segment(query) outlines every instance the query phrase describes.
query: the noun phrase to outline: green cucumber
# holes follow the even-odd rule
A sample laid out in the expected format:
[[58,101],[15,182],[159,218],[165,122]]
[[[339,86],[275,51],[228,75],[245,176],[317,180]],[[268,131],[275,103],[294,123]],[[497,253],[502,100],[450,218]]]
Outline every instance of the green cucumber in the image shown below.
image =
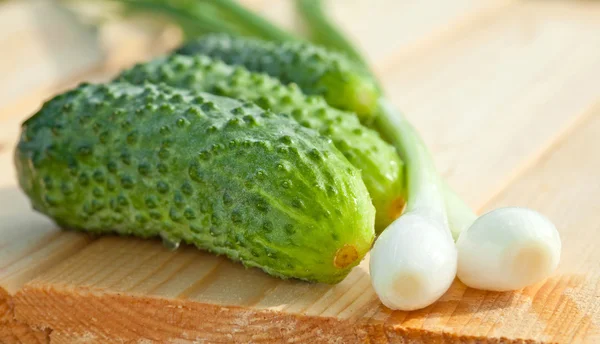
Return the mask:
[[176,54],[165,58],[159,58],[147,63],[139,64],[121,74],[117,79],[139,85],[146,82],[163,83],[171,86],[198,91],[203,91],[225,96],[254,102],[265,109],[280,113],[291,114],[303,126],[317,130],[321,134],[331,138],[336,146],[352,164],[361,170],[363,180],[369,191],[376,210],[375,231],[380,232],[399,216],[403,208],[405,196],[403,190],[403,164],[394,148],[380,138],[377,132],[361,125],[356,115],[330,107],[320,96],[305,96],[297,87],[283,85],[280,81],[265,74],[251,72],[240,66],[233,67],[205,56],[185,56]]
[[189,55],[203,54],[223,61],[228,64],[241,65],[252,71],[263,72],[280,79],[284,84],[295,83],[308,95],[322,95],[331,106],[345,110],[355,112],[363,123],[367,124],[371,123],[378,110],[379,89],[368,76],[359,73],[354,63],[343,55],[308,43],[297,41],[274,42],[248,38],[236,37],[224,34],[208,34],[196,40],[191,41],[175,51],[180,54]]
[[172,243],[185,242],[253,267],[257,267],[274,276],[329,283],[339,282],[367,253],[374,239],[374,210],[359,171],[327,140],[314,131],[300,126],[290,117],[275,115],[249,102],[157,85],[138,86],[125,83],[112,83],[103,85],[82,85],[47,102],[41,110],[24,123],[15,156],[19,184],[28,196],[34,208],[50,217],[63,227],[94,233],[116,233],[146,238],[160,236]]

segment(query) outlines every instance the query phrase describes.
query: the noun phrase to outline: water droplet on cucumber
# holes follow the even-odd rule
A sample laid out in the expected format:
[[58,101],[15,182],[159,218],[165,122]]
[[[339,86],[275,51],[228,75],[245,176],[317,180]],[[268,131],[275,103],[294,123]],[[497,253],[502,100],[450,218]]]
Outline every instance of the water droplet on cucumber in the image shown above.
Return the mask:
[[177,250],[180,245],[181,240],[170,237],[170,236],[167,232],[161,231],[160,236],[162,240],[163,247],[164,247],[170,251],[174,251]]

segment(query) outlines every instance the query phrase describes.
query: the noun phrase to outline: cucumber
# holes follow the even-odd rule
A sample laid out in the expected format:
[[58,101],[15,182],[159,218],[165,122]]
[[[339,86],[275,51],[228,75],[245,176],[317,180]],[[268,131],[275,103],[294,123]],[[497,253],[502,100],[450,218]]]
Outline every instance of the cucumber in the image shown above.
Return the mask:
[[251,103],[214,95],[149,84],[142,86],[116,82],[102,85],[84,84],[49,101],[34,115],[24,123],[14,158],[20,186],[29,197],[34,208],[53,219],[62,227],[94,233],[115,233],[145,238],[161,236],[164,240],[177,244],[182,241],[242,263],[246,266],[257,267],[274,276],[337,284],[365,256],[374,239],[374,210],[359,171],[327,140],[314,131],[300,126],[289,116],[275,115]]
[[234,37],[226,34],[208,34],[198,39],[190,41],[175,51],[179,54],[188,55],[203,54],[223,61],[228,64],[241,65],[252,71],[263,72],[279,79],[285,84],[296,83],[307,95],[322,95],[331,106],[356,113],[364,124],[370,124],[377,113],[380,94],[379,90],[371,78],[358,71],[362,69],[356,67],[354,63],[343,55],[309,43],[296,41],[278,42],[265,41],[251,38]]
[[233,67],[203,55],[187,56],[174,54],[168,57],[159,58],[147,63],[139,64],[121,74],[117,80],[141,85],[146,82],[161,83],[180,88],[209,92],[220,95],[254,102],[263,108],[278,113],[290,114],[304,127],[311,128],[332,139],[335,145],[353,165],[361,170],[363,180],[370,194],[376,210],[375,230],[380,232],[399,216],[403,208],[405,196],[403,189],[403,164],[394,148],[380,138],[377,132],[361,125],[355,114],[342,111],[331,107],[319,96],[305,96],[298,87],[283,85],[280,81],[265,74],[252,72],[240,66]]

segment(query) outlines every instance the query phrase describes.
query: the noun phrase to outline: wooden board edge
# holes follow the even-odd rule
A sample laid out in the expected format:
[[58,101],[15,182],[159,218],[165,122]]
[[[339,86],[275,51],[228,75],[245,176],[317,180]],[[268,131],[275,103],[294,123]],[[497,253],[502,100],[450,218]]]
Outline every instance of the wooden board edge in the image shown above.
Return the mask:
[[49,335],[51,331],[47,330],[37,330],[32,328],[28,325],[19,321],[14,318],[14,312],[13,301],[9,293],[1,287],[0,289],[0,343],[6,344],[31,343],[49,343],[50,341]]
[[10,295],[4,288],[0,287],[0,324],[8,322],[14,318],[14,314]]
[[50,343],[50,330],[36,330],[25,324],[14,320],[0,324],[0,343],[7,344],[35,344]]
[[537,344],[541,342],[524,339],[478,337],[403,327],[386,323],[372,323],[327,317],[311,316],[266,310],[249,309],[236,306],[208,304],[179,299],[170,299],[141,295],[107,292],[90,288],[40,284],[32,282],[20,290],[14,297],[16,319],[38,329],[51,330],[53,342],[112,343],[136,343],[140,342],[213,343],[219,342],[244,343],[282,343],[297,342],[306,343],[382,343],[486,343],[490,344],[511,343]]

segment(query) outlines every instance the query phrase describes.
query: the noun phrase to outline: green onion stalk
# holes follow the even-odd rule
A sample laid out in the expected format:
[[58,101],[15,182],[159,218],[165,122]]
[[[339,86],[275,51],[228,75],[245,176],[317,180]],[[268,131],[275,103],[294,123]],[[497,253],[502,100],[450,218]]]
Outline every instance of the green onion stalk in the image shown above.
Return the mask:
[[[474,211],[440,178],[433,174],[434,168],[432,164],[424,166],[422,162],[428,158],[422,142],[416,133],[384,98],[380,113],[376,123],[379,130],[393,141],[407,165],[409,203],[405,213],[399,220],[415,211],[414,203],[424,198],[426,205],[439,207],[438,199],[443,195],[446,204],[447,218],[458,252],[457,274],[460,280],[468,286],[480,289],[503,291],[519,289],[547,278],[556,268],[560,259],[561,243],[557,228],[545,216],[533,210],[520,207],[499,208],[477,217]],[[357,51],[341,32],[324,13],[322,0],[296,0],[297,5],[309,27],[313,29],[310,36],[317,42],[326,43],[329,47],[343,51],[367,71],[368,66],[363,58],[357,55]],[[389,252],[400,249],[412,249],[404,243],[395,242],[379,244],[382,240],[393,241],[382,235],[372,249],[371,270],[373,285],[381,298],[378,288],[402,300],[402,295],[410,298],[414,288],[392,281],[381,287],[379,279],[392,279],[380,266],[386,266],[386,260],[391,258]],[[420,178],[433,185],[429,190],[418,189],[421,183]],[[392,308],[401,309],[411,309],[398,301]],[[440,279],[437,284],[441,287],[448,281]],[[439,214],[430,214],[430,218],[439,220]],[[426,273],[422,276],[439,279],[439,277]],[[432,243],[423,243],[425,250]],[[437,289],[430,299],[434,299],[437,294]],[[432,197],[432,193],[437,193],[437,197]],[[386,231],[394,228],[394,223]],[[407,232],[415,229],[405,228]],[[407,264],[401,261],[397,265]],[[385,288],[396,289],[391,291]]]
[[147,13],[161,16],[178,25],[182,30],[187,40],[196,37],[209,33],[224,33],[235,35],[258,38],[267,40],[282,41],[299,40],[300,38],[279,28],[265,19],[253,13],[235,1],[228,0],[109,0],[108,1],[122,5],[125,13]]

